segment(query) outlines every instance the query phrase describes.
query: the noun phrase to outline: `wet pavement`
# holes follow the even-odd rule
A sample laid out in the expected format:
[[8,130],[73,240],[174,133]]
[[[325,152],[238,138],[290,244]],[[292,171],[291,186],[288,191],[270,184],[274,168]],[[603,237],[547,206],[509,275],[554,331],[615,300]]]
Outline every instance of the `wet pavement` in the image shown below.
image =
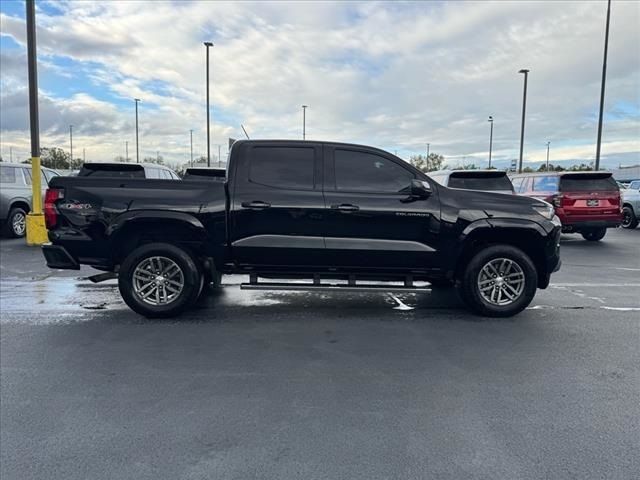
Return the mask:
[[17,240],[0,239],[0,479],[90,479],[365,478],[632,478],[640,467],[640,231],[609,231],[603,242],[590,243],[577,236],[562,237],[563,267],[523,314],[509,320],[481,319],[466,312],[454,292],[435,290],[424,294],[264,292],[239,290],[240,277],[225,278],[226,284],[178,320],[149,321],[131,312],[119,297],[115,280],[96,285],[85,279],[96,271],[48,271],[39,251]]

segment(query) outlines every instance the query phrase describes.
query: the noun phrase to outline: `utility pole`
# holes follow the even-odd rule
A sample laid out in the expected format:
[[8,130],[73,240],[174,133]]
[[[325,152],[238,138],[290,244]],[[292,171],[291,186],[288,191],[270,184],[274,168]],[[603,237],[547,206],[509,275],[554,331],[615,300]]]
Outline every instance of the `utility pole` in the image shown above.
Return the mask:
[[191,128],[190,133],[190,166],[194,167],[193,166],[193,131]]
[[139,133],[138,126],[138,104],[141,100],[137,98],[134,99],[135,103],[135,108],[136,130],[136,163],[139,163],[139,136],[138,131]]
[[128,141],[125,141],[125,162],[127,162],[129,161],[128,152]]
[[13,160],[12,152],[12,148],[10,145],[10,161],[12,164]]
[[490,124],[490,143],[489,148],[490,146],[489,153],[489,163],[488,168],[491,169],[492,153],[492,145],[493,125],[493,121],[494,121],[492,116],[489,116],[488,122],[489,120]]
[[306,110],[308,106],[306,105],[302,105],[303,115],[303,140],[306,140]]
[[610,16],[611,0],[608,0],[605,35],[604,54],[602,71],[601,90],[598,127],[596,152],[595,171],[599,170],[600,164],[601,143],[603,123],[603,114],[605,91],[608,45],[609,32]]
[[86,150],[87,149],[83,148],[83,163],[87,162],[86,161]]
[[28,65],[29,97],[31,146],[32,180],[32,211],[27,214],[26,223],[26,241],[28,245],[40,245],[48,241],[47,232],[42,211],[41,169],[40,160],[39,125],[38,100],[37,63],[36,37],[35,0],[26,0],[26,18]]
[[209,82],[209,48],[215,45],[211,42],[204,42],[206,49],[206,92],[207,114],[207,166],[210,167],[210,105]]
[[218,167],[222,166],[221,165],[221,145],[218,145]]
[[69,127],[70,141],[70,161],[73,161],[73,148],[72,133],[73,125],[70,125]]
[[546,167],[545,171],[549,172],[549,155],[550,145],[550,141],[548,141],[547,144],[547,148],[546,163]]
[[430,143],[427,143],[427,151],[426,164],[428,170],[430,167],[429,163],[430,147]]
[[527,88],[527,84],[529,69],[522,69],[517,73],[523,73],[524,75],[523,103],[522,110],[521,135],[520,142],[520,151],[519,160],[518,173],[522,173],[523,159],[523,148],[524,140],[525,122],[526,102]]

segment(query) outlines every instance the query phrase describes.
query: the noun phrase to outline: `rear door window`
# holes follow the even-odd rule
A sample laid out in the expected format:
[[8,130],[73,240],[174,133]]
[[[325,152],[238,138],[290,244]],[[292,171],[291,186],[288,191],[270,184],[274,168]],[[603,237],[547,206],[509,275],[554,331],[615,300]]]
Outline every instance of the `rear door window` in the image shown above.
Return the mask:
[[577,176],[573,177],[569,176],[563,176],[560,183],[561,190],[565,192],[582,192],[605,191],[618,191],[619,189],[615,181],[611,176],[605,177]]
[[521,192],[521,188],[524,181],[524,177],[519,177],[517,178],[512,178],[511,181],[515,192],[517,193]]
[[250,182],[277,188],[310,190],[314,188],[314,171],[315,149],[311,147],[291,147],[269,146],[253,147],[250,152],[249,177]]
[[449,178],[448,187],[453,188],[472,190],[495,191],[512,191],[512,185],[509,179],[506,175],[496,177],[492,176],[479,175],[475,176],[471,175],[457,176],[453,173]]
[[337,191],[387,193],[402,193],[408,191],[414,177],[413,173],[394,162],[377,154],[352,150],[335,149],[335,186]]

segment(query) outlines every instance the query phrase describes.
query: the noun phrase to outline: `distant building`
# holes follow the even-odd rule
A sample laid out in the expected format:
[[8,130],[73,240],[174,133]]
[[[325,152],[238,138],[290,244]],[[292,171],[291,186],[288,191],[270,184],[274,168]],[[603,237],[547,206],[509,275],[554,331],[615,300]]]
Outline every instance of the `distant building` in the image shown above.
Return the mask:
[[616,169],[611,169],[611,171],[615,180],[626,183],[636,180],[640,180],[640,165],[634,165],[636,166],[623,167]]

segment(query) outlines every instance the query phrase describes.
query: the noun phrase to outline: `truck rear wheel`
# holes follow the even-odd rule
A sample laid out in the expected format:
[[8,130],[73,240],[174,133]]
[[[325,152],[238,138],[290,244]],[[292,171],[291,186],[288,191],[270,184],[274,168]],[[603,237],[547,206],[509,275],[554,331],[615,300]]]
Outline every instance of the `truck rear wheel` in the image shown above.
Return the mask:
[[507,317],[515,315],[523,310],[529,305],[535,294],[537,287],[537,271],[532,261],[521,249],[508,245],[494,245],[479,251],[472,258],[464,270],[459,287],[459,292],[463,300],[474,312],[484,316],[495,317]]
[[148,318],[163,318],[177,316],[194,303],[202,287],[202,276],[193,258],[184,250],[174,245],[163,243],[150,243],[139,247],[126,257],[121,265],[118,278],[119,289],[122,297],[129,307],[136,312]]

